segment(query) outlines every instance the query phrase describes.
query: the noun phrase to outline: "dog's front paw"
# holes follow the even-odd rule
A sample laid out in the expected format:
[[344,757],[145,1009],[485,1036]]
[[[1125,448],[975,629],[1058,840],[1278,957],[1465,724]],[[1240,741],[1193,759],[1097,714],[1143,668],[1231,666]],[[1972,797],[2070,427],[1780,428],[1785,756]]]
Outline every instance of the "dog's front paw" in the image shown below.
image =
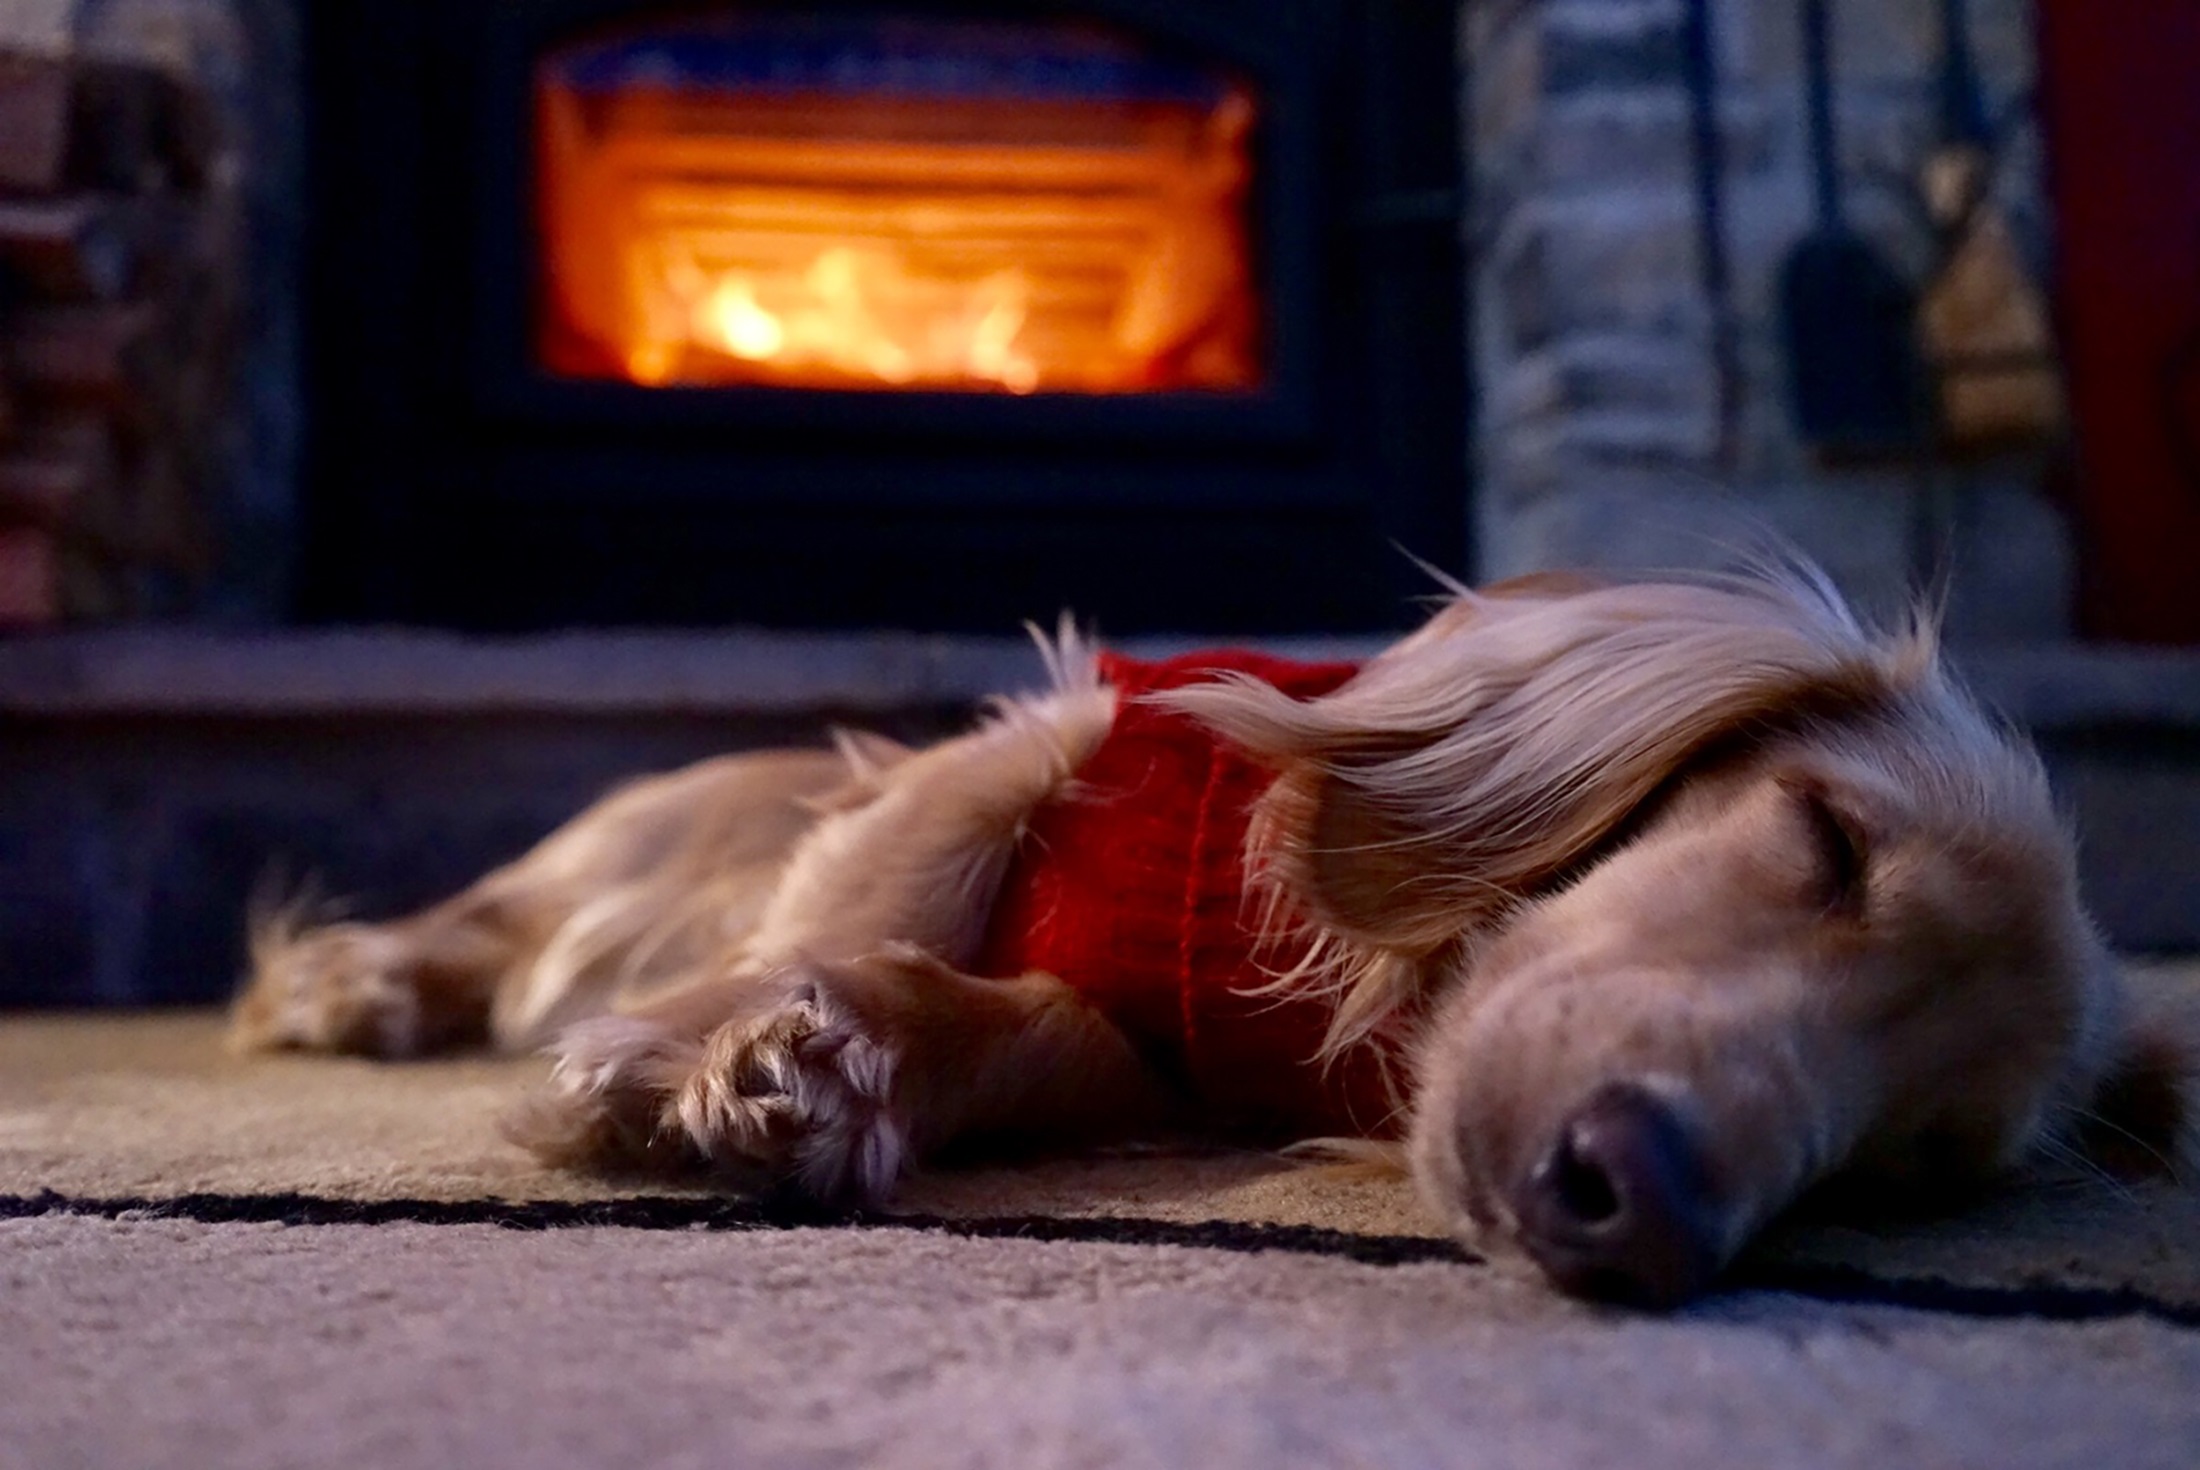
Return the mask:
[[609,1015],[567,1027],[551,1050],[557,1059],[548,1083],[506,1114],[501,1125],[506,1137],[554,1165],[618,1171],[635,1169],[679,1173],[699,1162],[669,1118],[670,1103],[699,1062],[701,1047],[694,1034],[634,1017]]
[[757,1177],[793,1187],[820,1203],[873,1202],[885,1196],[900,1174],[908,1151],[908,1131],[893,1106],[898,1054],[835,991],[831,972],[799,966],[774,978],[775,1003],[754,1014],[724,1024],[707,1038],[700,1063],[679,1090],[672,1106],[688,1141],[707,1161],[735,1177]]

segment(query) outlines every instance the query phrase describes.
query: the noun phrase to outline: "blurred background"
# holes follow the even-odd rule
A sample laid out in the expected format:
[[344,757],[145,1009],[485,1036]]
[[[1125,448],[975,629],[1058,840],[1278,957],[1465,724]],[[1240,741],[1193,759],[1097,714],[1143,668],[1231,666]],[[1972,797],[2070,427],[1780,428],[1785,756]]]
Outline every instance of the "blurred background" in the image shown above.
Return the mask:
[[1725,567],[1783,545],[1815,558],[1871,616],[1934,599],[1965,677],[2038,740],[2083,837],[2088,896],[2126,950],[2200,949],[2200,91],[2200,8],[2180,0],[883,0],[807,4],[462,0],[0,0],[0,1005],[213,1001],[235,981],[249,904],[319,890],[373,914],[427,899],[520,850],[618,776],[854,722],[922,738],[1038,670],[1016,626],[1071,610],[1142,650],[1235,640],[1349,655],[1412,623],[1437,571],[1484,581],[1549,566]]

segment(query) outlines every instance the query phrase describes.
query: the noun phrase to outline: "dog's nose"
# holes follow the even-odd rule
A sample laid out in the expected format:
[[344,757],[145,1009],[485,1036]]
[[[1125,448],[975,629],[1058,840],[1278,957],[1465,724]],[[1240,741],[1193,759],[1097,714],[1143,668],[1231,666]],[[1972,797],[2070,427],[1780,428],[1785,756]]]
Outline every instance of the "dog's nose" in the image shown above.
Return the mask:
[[1649,1307],[1672,1307],[1702,1289],[1718,1266],[1718,1223],[1703,1161],[1684,1124],[1666,1104],[1640,1085],[1621,1082],[1603,1085],[1559,1127],[1556,1141],[1520,1182],[1513,1199],[1523,1247],[1553,1281],[1568,1292]]

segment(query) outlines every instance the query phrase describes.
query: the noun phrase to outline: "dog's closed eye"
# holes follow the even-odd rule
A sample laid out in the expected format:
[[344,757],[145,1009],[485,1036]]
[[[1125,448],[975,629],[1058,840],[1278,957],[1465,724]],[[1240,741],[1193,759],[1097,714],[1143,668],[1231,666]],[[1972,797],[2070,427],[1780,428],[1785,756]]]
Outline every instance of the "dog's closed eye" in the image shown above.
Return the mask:
[[1868,893],[1870,847],[1866,831],[1855,814],[1833,799],[1821,782],[1805,778],[1786,783],[1801,810],[1808,835],[1816,895],[1830,915],[1862,917]]

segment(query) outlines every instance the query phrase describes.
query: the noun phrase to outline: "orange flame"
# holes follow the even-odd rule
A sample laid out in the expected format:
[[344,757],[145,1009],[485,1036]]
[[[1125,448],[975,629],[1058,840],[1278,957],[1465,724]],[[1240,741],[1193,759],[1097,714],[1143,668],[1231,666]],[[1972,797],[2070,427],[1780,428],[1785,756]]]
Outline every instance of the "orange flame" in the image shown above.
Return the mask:
[[1038,387],[1039,367],[1017,344],[1029,309],[1030,281],[1018,267],[1001,268],[917,310],[911,305],[927,295],[896,253],[837,244],[824,250],[798,273],[763,281],[751,271],[727,270],[713,276],[686,256],[667,266],[662,284],[686,309],[675,314],[675,336],[638,342],[629,352],[629,367],[672,362],[684,345],[696,345],[781,372],[870,377],[891,385],[964,379],[994,383],[1020,394]]
[[1248,388],[1257,384],[1256,308],[1241,219],[1253,109],[1239,93],[1209,111],[1178,103],[899,103],[892,99],[675,95],[640,87],[586,99],[547,80],[537,94],[547,291],[539,320],[538,355],[555,372],[648,384],[760,382],[795,386],[1094,392]]

